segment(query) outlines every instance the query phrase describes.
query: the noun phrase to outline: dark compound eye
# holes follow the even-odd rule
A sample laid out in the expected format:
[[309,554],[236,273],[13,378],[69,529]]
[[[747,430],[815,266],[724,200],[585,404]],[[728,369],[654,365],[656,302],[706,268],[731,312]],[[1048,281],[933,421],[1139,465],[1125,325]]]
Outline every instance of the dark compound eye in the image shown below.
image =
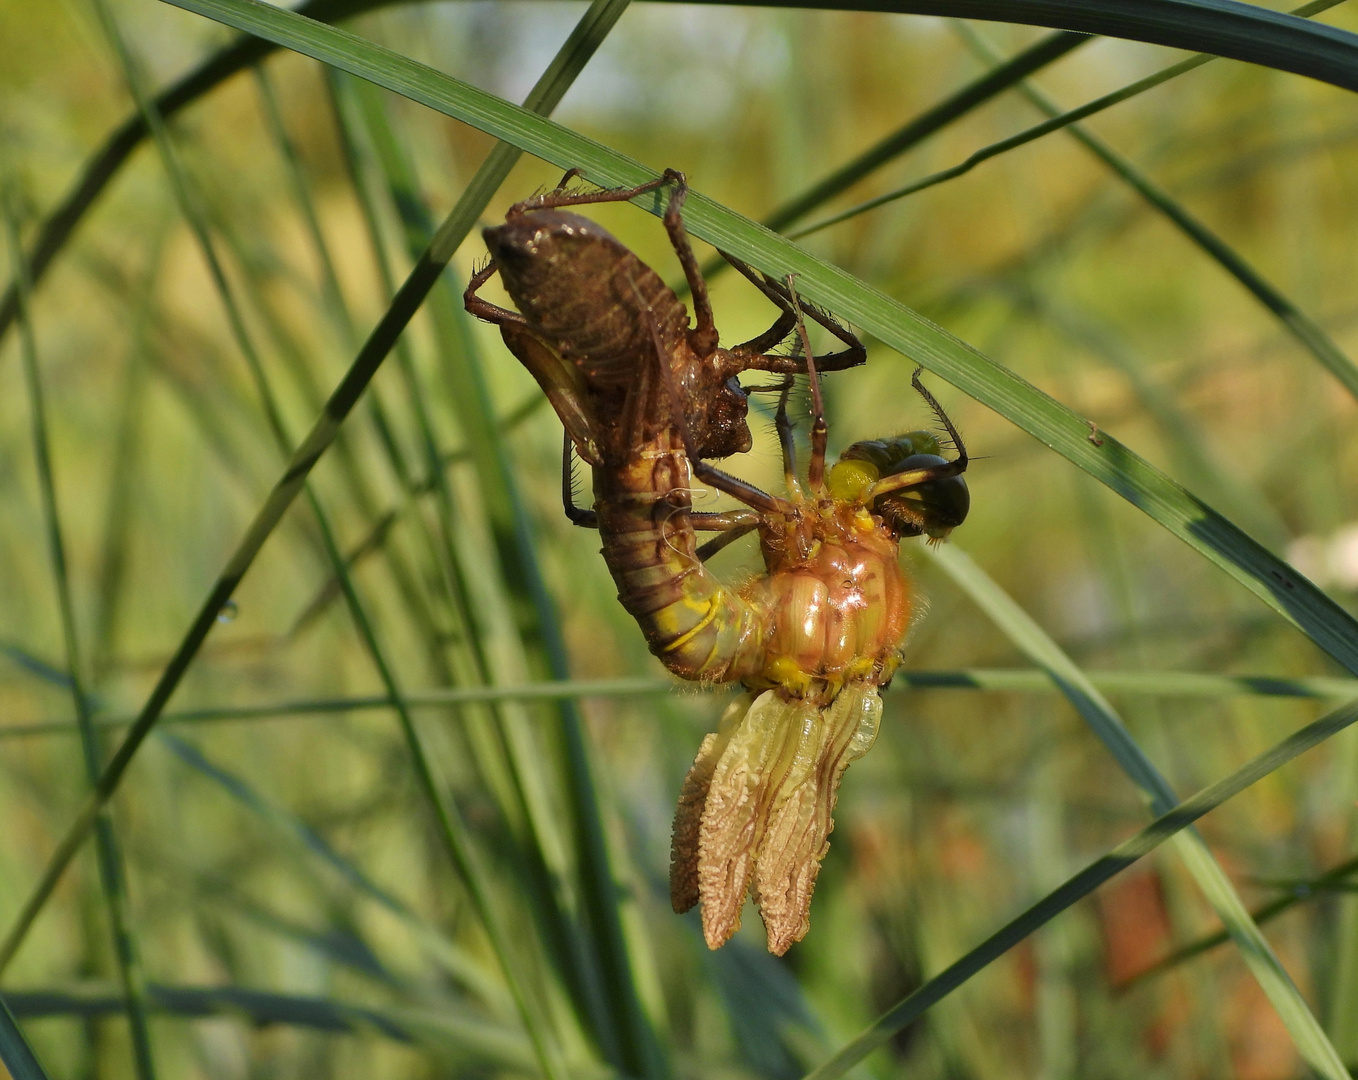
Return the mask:
[[[927,535],[940,540],[966,519],[970,505],[969,490],[963,477],[956,475],[934,480],[926,480],[917,485],[880,496],[874,503],[874,510],[889,520],[901,536]],[[896,462],[883,472],[883,478],[908,472],[948,465],[947,460],[937,454],[915,453]]]

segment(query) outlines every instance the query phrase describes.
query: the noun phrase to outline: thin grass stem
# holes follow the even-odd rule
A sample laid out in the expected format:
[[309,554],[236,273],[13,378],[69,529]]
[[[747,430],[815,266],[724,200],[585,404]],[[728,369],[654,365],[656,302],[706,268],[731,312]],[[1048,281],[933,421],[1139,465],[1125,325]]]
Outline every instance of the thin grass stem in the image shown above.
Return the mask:
[[[130,116],[112,131],[98,151],[84,165],[74,186],[45,218],[31,249],[20,262],[36,290],[52,263],[101,194],[151,132],[144,112],[134,108]],[[263,59],[277,48],[275,44],[247,34],[215,53],[154,98],[155,113],[167,120],[239,72]],[[413,0],[307,0],[295,10],[321,22],[339,21],[368,10]],[[15,279],[0,297],[0,343],[18,315],[18,270]]]
[[[29,398],[30,425],[51,566],[62,632],[67,680],[74,704],[84,770],[92,787],[98,779],[102,749],[86,690],[48,427],[47,412],[36,339],[29,312],[30,284],[21,269],[19,277],[19,324],[22,361]],[[124,998],[124,1007],[130,1029],[134,1066],[139,1080],[153,1080],[156,1074],[147,1018],[144,974],[128,911],[125,870],[110,816],[105,810],[97,817],[95,832],[97,862]],[[22,251],[15,212],[7,200],[4,208],[7,237],[11,256],[18,266]]]
[[[24,1037],[6,998],[13,995],[0,996],[0,1061],[8,1070],[12,1080],[48,1080],[47,1075]],[[116,999],[109,999],[109,1011],[122,1008],[125,1003]]]
[[[1065,130],[1232,276],[1283,324],[1284,328],[1354,395],[1358,398],[1358,368],[1323,329],[1225,242],[1112,146],[1073,120],[1050,97],[1024,80],[1017,87],[1040,110],[1056,121],[1060,119]],[[996,62],[998,54],[970,27],[954,20],[956,30],[978,55]],[[1344,0],[1317,0],[1294,13],[1309,15],[1336,5]],[[1210,58],[1192,58],[1175,67],[1185,68],[1193,59],[1206,63]]]
[[[534,1068],[532,1057],[517,1031],[464,1008],[399,1005],[374,1006],[314,995],[280,993],[240,986],[195,986],[154,984],[150,988],[152,1006],[159,1015],[186,1020],[216,1018],[237,1020],[252,1027],[284,1026],[338,1035],[373,1036],[427,1049],[438,1060],[452,1050],[460,1067],[498,1070],[521,1074]],[[119,1004],[104,988],[96,986],[64,986],[6,994],[14,1014],[26,1019],[65,1017],[96,1018],[109,1015]],[[600,1067],[573,1068],[570,1080],[606,1080],[615,1075]],[[14,1080],[46,1080],[45,1074],[14,1072]],[[0,1050],[4,1047],[5,1018],[0,1015]]]
[[[851,207],[839,213],[789,234],[789,239],[800,239],[884,205],[959,177],[986,161],[1069,126],[1219,58],[1223,55],[1203,53],[1179,62],[1074,109],[1055,115],[1049,120],[980,149],[958,164],[931,174],[917,181]],[[1345,0],[1315,0],[1293,11],[1294,16],[1309,16],[1341,4]],[[993,63],[998,59],[988,48],[985,55]]]
[[[1348,881],[1358,870],[1358,856],[1345,861],[1316,877],[1287,884],[1288,892],[1252,910],[1251,917],[1257,925],[1270,921],[1296,905],[1320,898],[1330,889],[1342,883],[1352,887],[1353,883]],[[1175,968],[1231,940],[1229,932],[1224,930],[1206,935],[1174,951],[1145,970],[1138,973],[1116,988],[1123,991]]]
[[[1085,671],[1090,683],[1104,693],[1154,697],[1215,700],[1233,695],[1333,702],[1358,698],[1358,679],[1324,677],[1296,678],[1255,675],[1220,675],[1163,671]],[[726,693],[726,689],[679,686],[672,679],[634,678],[550,681],[512,686],[493,685],[405,691],[407,708],[436,710],[507,701],[579,700],[669,696],[681,691],[686,696]],[[163,723],[178,724],[267,720],[291,717],[391,709],[393,701],[383,694],[347,697],[303,699],[167,711],[162,716]],[[897,670],[888,692],[899,693],[908,690],[939,690],[1047,694],[1062,693],[1044,669],[972,669],[946,670]],[[76,721],[69,719],[0,724],[0,740],[76,733]],[[95,716],[96,727],[128,728],[137,718],[131,715]]]

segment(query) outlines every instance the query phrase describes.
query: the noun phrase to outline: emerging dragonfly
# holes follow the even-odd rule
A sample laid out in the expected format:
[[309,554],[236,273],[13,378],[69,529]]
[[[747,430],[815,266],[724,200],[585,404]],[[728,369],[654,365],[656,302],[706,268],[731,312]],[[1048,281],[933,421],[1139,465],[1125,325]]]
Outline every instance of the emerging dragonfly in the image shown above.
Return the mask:
[[[946,429],[958,455],[949,462],[938,438],[927,430],[853,445],[826,471],[827,431],[817,372],[862,362],[863,346],[832,318],[800,303],[791,285],[772,282],[730,259],[782,312],[768,332],[732,349],[720,349],[706,290],[682,227],[683,177],[673,172],[638,188],[595,192],[567,191],[571,172],[556,190],[512,206],[504,225],[484,230],[493,261],[475,275],[464,296],[468,311],[499,326],[508,347],[537,379],[566,427],[567,445],[593,466],[594,510],[573,507],[567,461],[562,494],[572,521],[598,527],[621,602],[642,628],[653,653],[682,679],[741,682],[749,692],[727,709],[717,732],[706,736],[681,791],[672,847],[671,894],[676,912],[700,904],[705,940],[716,949],[738,929],[743,901],[752,888],[773,952],[781,954],[807,932],[812,889],[828,843],[838,782],[846,766],[872,746],[882,711],[878,688],[891,679],[910,620],[911,587],[897,560],[899,540],[908,536],[944,537],[967,516],[966,451],[954,427],[916,376],[912,381]],[[560,207],[627,199],[673,182],[665,223],[693,294],[696,321],[659,277],[599,226]],[[783,373],[777,423],[789,496],[775,497],[724,473],[705,460],[748,450],[747,397],[734,375],[750,369]],[[710,573],[703,559],[733,537],[757,529],[767,573],[734,591]],[[812,405],[811,452],[805,484],[798,475],[787,405],[792,373],[809,375]],[[719,514],[693,512],[690,487],[694,478],[741,501],[747,508]],[[809,348],[802,312],[839,336],[846,348],[817,360]],[[492,305],[475,294],[497,269],[521,314]],[[768,353],[796,329],[805,359]],[[699,550],[694,529],[718,530],[722,535]]]

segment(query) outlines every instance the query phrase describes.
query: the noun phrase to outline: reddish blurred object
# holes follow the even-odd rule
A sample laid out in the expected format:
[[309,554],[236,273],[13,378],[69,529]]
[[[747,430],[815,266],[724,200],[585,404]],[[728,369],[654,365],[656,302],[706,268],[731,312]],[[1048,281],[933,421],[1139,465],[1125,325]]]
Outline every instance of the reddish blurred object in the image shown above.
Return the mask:
[[1108,981],[1114,989],[1120,989],[1151,967],[1169,952],[1171,941],[1170,925],[1159,875],[1151,870],[1120,875],[1098,893],[1098,906],[1104,945],[1105,968]]

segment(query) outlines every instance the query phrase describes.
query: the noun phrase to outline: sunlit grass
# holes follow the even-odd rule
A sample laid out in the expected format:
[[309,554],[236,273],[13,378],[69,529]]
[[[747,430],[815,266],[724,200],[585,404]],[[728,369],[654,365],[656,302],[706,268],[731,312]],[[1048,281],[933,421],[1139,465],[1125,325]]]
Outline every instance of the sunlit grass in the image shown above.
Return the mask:
[[[874,1044],[865,1075],[1291,1076],[1358,1058],[1358,905],[1347,895],[1357,739],[1341,734],[1206,817],[1189,865],[1159,854],[1068,910],[904,1029],[943,972],[1031,904],[1054,915],[1062,882],[1147,823],[1137,777],[1159,810],[1229,775],[1350,695],[1339,660],[1358,658],[1344,533],[1358,470],[1354,401],[1306,349],[1356,354],[1352,94],[1300,78],[1223,61],[1100,113],[1089,125],[1327,336],[1297,341],[1251,293],[1060,132],[809,238],[801,285],[875,337],[867,367],[829,380],[832,448],[922,423],[908,374],[920,359],[976,398],[932,380],[972,449],[973,515],[955,539],[991,582],[963,589],[921,555],[907,554],[928,598],[876,748],[848,777],[807,940],[778,962],[754,932],[709,955],[694,925],[669,913],[664,882],[673,796],[721,695],[660,691],[659,670],[619,607],[593,537],[559,514],[559,426],[491,329],[467,322],[456,299],[482,249],[474,228],[573,164],[619,169],[611,152],[690,174],[693,230],[782,270],[788,254],[727,211],[761,219],[987,71],[944,22],[905,16],[635,5],[610,32],[555,116],[607,151],[490,112],[554,160],[485,165],[488,136],[291,54],[215,90],[130,160],[34,285],[31,324],[48,410],[56,512],[68,554],[75,638],[98,730],[176,721],[135,755],[110,806],[152,1010],[149,1075],[464,1075],[827,1076]],[[16,325],[0,351],[0,760],[0,925],[7,933],[84,799],[73,705]],[[134,108],[118,56],[91,11],[13,7],[1,14],[0,176],[26,248],[90,148]],[[91,854],[79,854],[0,982],[48,1075],[135,1075],[108,914]],[[521,99],[585,10],[473,4],[397,7],[349,24],[362,36],[494,92]],[[429,297],[311,476],[316,508],[280,503],[240,588],[210,591],[320,408],[418,260]],[[898,159],[878,161],[797,225],[927,177],[1035,122],[1010,78]],[[1066,106],[1094,100],[1174,61],[1166,49],[1094,39],[1020,71]],[[148,88],[225,41],[218,28],[165,6],[109,5]],[[1246,965],[1217,931],[1202,885],[1220,912],[1255,908],[1277,960]],[[713,281],[719,327],[733,341],[768,325],[762,299],[730,275]],[[655,219],[624,206],[598,216],[671,280],[678,273]],[[1188,498],[1115,448],[1126,446],[1225,515],[1206,539]],[[779,474],[771,431],[758,429],[756,451],[732,467],[768,487]],[[1019,378],[975,358],[832,267],[925,314]],[[1043,47],[1044,30],[980,27],[1006,57]],[[1270,558],[1304,557],[1329,601]],[[754,566],[750,551],[728,551],[713,566],[736,580]],[[160,164],[167,151],[183,164],[179,197]],[[11,1062],[12,1029],[0,1015],[0,1056]],[[223,267],[216,285],[201,256],[207,242]],[[195,609],[205,641],[183,653]],[[429,756],[423,793],[409,748]],[[178,647],[183,684],[162,675]],[[144,708],[156,680],[175,696]],[[1323,18],[1356,27],[1344,5]]]

